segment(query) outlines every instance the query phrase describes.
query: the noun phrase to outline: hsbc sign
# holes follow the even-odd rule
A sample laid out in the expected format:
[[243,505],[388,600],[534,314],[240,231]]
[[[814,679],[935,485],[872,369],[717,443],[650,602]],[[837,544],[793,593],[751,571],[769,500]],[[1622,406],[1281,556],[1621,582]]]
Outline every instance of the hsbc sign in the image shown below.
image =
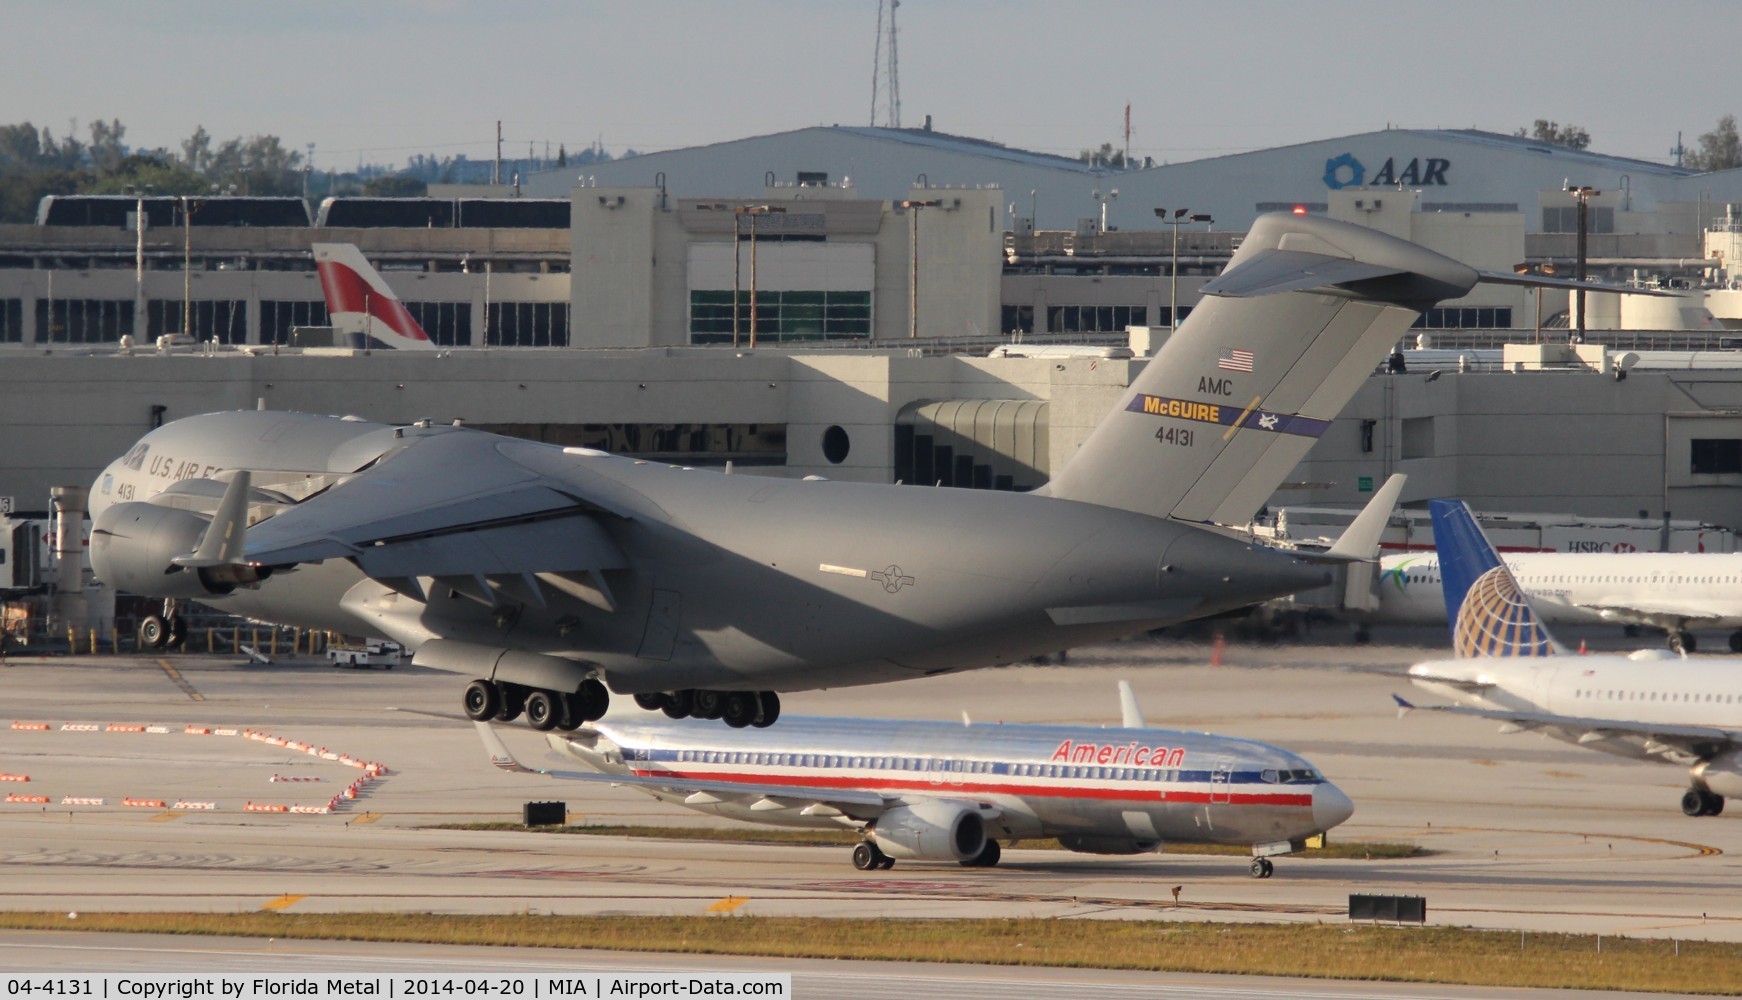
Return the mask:
[[1413,158],[1399,165],[1398,158],[1388,157],[1380,168],[1369,176],[1368,167],[1351,154],[1346,153],[1326,160],[1323,178],[1327,187],[1333,189],[1371,185],[1445,186],[1448,182],[1446,176],[1451,161],[1443,158]]

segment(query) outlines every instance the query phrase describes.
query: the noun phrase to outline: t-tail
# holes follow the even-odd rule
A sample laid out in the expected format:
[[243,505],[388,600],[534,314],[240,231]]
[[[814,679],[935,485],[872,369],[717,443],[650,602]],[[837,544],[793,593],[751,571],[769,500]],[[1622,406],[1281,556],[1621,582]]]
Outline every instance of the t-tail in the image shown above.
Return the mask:
[[435,346],[427,334],[355,245],[318,243],[313,246],[317,270],[336,338],[341,342],[401,349],[431,349]]
[[1478,272],[1452,259],[1371,229],[1319,218],[1270,214],[1258,220],[1223,274],[1204,286],[1205,298],[1140,373],[1113,412],[1093,432],[1041,493],[1184,521],[1240,525],[1249,522],[1422,312],[1445,299],[1463,297],[1480,279]]
[[1431,500],[1429,505],[1454,651],[1457,657],[1540,657],[1564,652],[1546,630],[1520,587],[1481,530],[1465,502],[1458,500]]

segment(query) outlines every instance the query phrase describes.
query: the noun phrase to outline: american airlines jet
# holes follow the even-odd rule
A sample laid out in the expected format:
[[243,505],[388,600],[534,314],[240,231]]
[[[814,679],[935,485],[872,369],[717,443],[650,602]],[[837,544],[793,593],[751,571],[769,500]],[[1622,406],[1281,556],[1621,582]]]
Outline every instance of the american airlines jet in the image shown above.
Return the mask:
[[[1456,658],[1416,664],[1408,672],[1413,683],[1458,704],[1419,707],[1501,721],[1503,732],[1535,731],[1611,754],[1687,767],[1691,786],[1680,801],[1688,816],[1718,815],[1727,797],[1742,796],[1742,670],[1726,660],[1687,660],[1661,650],[1642,650],[1629,655],[1571,656],[1550,636],[1527,595],[1484,536],[1463,501],[1434,500],[1430,504]],[[1403,714],[1418,707],[1394,695]]]
[[[1742,653],[1742,553],[1532,553],[1509,553],[1505,558],[1511,573],[1544,622],[1555,624],[1611,623],[1662,628],[1669,634],[1672,649],[1693,652],[1695,642],[1689,628],[1730,628],[1729,650]],[[1383,556],[1377,586],[1378,608],[1363,620],[1373,624],[1427,624],[1445,622],[1446,603],[1441,584],[1440,558],[1432,552]]]
[[898,858],[957,862],[966,867],[991,867],[1001,859],[1000,839],[1057,838],[1065,848],[1083,853],[1124,855],[1157,851],[1165,841],[1251,846],[1253,878],[1270,878],[1274,856],[1300,850],[1352,815],[1353,803],[1308,762],[1287,750],[1234,737],[1146,728],[1128,686],[1122,682],[1123,728],[983,723],[979,724],[840,718],[783,718],[777,730],[731,730],[698,720],[608,716],[573,733],[546,737],[552,747],[587,771],[539,771],[519,765],[488,722],[475,723],[495,764],[505,770],[634,787],[664,801],[723,817],[779,826],[863,830],[865,838],[851,853],[859,870],[889,869]]

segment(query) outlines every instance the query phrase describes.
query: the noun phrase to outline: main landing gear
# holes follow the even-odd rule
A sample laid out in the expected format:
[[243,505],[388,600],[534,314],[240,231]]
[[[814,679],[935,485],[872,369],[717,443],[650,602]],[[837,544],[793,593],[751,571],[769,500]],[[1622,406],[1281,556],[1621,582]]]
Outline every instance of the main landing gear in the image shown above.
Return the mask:
[[512,721],[524,713],[530,727],[540,731],[560,730],[573,731],[586,722],[596,721],[604,715],[609,705],[609,692],[599,680],[590,678],[581,683],[574,692],[561,692],[477,679],[468,685],[462,698],[466,715],[475,721]]
[[723,721],[732,728],[758,727],[765,728],[773,724],[780,715],[780,701],[776,692],[724,691],[700,689],[686,689],[677,691],[638,694],[634,696],[638,706],[649,711],[663,711],[669,718],[678,719],[690,717]]
[[142,649],[179,649],[184,645],[186,636],[185,622],[177,612],[176,601],[170,598],[164,602],[162,614],[149,615],[140,622],[137,634],[138,646]]
[[865,840],[855,846],[852,852],[852,863],[856,869],[863,871],[894,868],[895,860],[884,854],[873,841]]
[[1691,817],[1706,816],[1715,816],[1722,813],[1725,803],[1725,798],[1712,792],[1697,788],[1690,788],[1681,799],[1681,807],[1684,814]]
[[1250,873],[1253,878],[1260,879],[1270,878],[1274,873],[1274,864],[1269,858],[1253,858],[1250,867]]

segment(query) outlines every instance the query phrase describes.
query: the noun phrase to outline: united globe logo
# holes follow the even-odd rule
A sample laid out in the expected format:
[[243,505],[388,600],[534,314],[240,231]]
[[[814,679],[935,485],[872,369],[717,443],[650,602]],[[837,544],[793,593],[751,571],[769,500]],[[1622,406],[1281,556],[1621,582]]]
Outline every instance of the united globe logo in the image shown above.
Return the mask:
[[1471,585],[1459,610],[1453,636],[1456,655],[1461,658],[1487,656],[1546,656],[1554,651],[1546,631],[1542,629],[1509,573],[1502,567],[1493,567]]

